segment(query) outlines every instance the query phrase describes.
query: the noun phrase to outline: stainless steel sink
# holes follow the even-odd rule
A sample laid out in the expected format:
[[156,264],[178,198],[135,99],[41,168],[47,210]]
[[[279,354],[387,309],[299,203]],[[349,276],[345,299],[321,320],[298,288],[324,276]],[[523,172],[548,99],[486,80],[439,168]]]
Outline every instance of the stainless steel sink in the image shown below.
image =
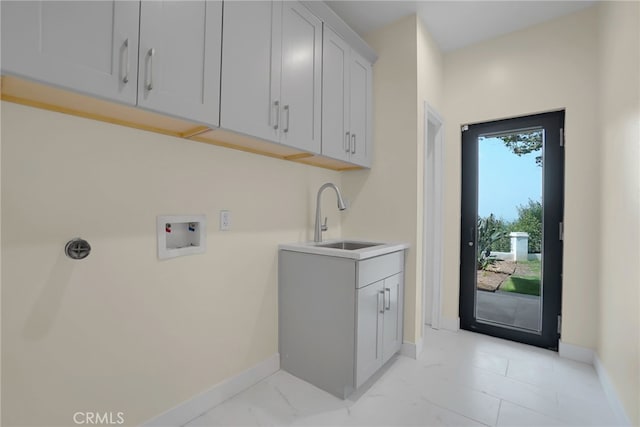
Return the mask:
[[315,245],[319,247],[347,250],[356,250],[370,247],[384,245],[381,243],[370,243],[364,242],[344,241],[337,242]]

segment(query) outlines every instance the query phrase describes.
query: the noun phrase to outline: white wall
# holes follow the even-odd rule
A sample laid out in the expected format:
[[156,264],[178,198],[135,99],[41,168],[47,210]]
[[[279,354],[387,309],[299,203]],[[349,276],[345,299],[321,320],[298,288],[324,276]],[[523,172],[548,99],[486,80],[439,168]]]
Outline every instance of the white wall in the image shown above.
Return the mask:
[[345,190],[352,197],[350,210],[344,215],[343,234],[349,237],[360,237],[372,240],[403,241],[411,244],[406,256],[405,290],[404,340],[415,344],[421,336],[422,302],[422,261],[423,195],[424,101],[427,100],[435,106],[440,105],[442,86],[442,61],[439,50],[416,16],[412,15],[366,35],[365,39],[380,57],[374,65],[373,93],[374,99],[374,156],[372,170],[345,172],[343,178]]
[[461,125],[566,108],[565,231],[563,276],[562,341],[594,349],[596,344],[598,285],[600,204],[599,199],[600,182],[597,101],[598,73],[596,8],[590,8],[578,13],[449,53],[444,58],[444,114],[446,122],[445,205],[445,224],[444,317],[458,317],[459,282],[460,192]]
[[[327,180],[341,185],[341,175],[331,171],[2,102],[2,357],[3,425],[71,425],[74,411],[123,411],[128,425],[138,424],[277,353],[277,244],[311,239],[316,190]],[[206,214],[208,221],[207,253],[161,261],[156,258],[155,219],[158,214]],[[63,255],[64,244],[73,237],[87,238],[94,250],[86,260],[72,261]],[[329,237],[341,236],[340,216],[331,197],[324,198],[323,213],[329,217]],[[232,212],[232,232],[218,232],[218,211],[225,208]]]
[[600,267],[598,302],[599,313],[597,354],[611,379],[633,425],[640,425],[640,185],[640,2],[604,2],[599,6],[600,56],[600,149],[599,153],[602,181],[600,244]]

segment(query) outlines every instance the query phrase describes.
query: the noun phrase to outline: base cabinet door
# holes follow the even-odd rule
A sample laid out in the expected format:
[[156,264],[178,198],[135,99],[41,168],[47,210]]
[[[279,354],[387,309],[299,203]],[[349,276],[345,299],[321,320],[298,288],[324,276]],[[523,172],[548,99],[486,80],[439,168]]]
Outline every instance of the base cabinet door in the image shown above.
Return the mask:
[[357,290],[357,322],[356,369],[356,388],[360,387],[367,379],[381,367],[382,363],[382,334],[384,310],[383,297],[383,285],[384,281],[379,281]]
[[132,1],[2,1],[0,5],[2,18],[2,73],[22,76],[45,83],[132,105],[136,104],[139,4]]
[[140,35],[138,105],[148,109],[201,122],[214,127],[219,125],[219,108],[222,20],[222,1],[142,1],[140,12]]
[[400,316],[402,312],[401,306],[403,298],[401,282],[402,278],[402,274],[397,274],[384,280],[383,288],[384,294],[384,322],[382,338],[383,358],[383,364],[387,361],[400,349],[402,342],[402,320]]

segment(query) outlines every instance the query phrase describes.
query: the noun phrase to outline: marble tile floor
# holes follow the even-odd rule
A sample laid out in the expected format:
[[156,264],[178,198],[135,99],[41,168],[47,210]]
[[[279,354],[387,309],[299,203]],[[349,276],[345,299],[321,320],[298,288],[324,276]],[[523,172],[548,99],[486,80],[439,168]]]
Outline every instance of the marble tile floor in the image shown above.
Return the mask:
[[188,423],[187,427],[210,426],[431,426],[603,426],[616,425],[615,418],[592,366],[561,358],[554,352],[465,331],[454,332],[426,329],[424,349],[418,360],[398,356],[383,368],[376,378],[347,400],[339,399],[283,371],[279,371]]

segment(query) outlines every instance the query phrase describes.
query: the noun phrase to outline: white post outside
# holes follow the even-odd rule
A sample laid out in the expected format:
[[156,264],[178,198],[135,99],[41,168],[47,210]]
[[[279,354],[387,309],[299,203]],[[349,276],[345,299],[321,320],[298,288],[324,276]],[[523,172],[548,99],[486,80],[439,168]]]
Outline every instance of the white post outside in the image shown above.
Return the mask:
[[511,253],[513,257],[513,260],[517,262],[522,261],[528,261],[528,239],[529,235],[525,232],[510,232],[511,244]]

